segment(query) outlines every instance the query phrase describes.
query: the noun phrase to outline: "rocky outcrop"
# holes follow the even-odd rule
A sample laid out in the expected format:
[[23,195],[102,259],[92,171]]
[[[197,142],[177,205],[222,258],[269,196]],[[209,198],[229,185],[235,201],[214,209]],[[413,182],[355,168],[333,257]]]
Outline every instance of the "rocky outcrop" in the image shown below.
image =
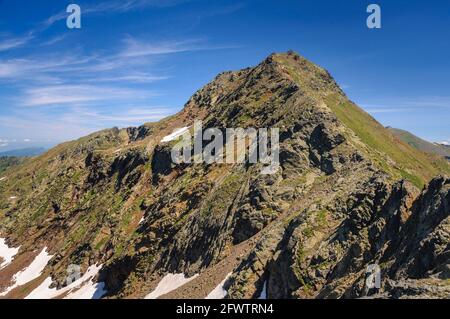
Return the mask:
[[[262,287],[263,282],[267,281],[268,296],[272,298],[358,298],[365,297],[382,298],[448,297],[449,257],[449,179],[445,178],[434,179],[420,195],[412,185],[403,181],[390,186],[382,178],[378,177],[368,183],[360,185],[360,190],[350,195],[345,205],[327,208],[328,214],[337,220],[333,221],[321,221],[336,224],[329,233],[313,229],[317,226],[307,212],[269,234],[249,257],[240,267],[229,290],[231,297],[251,297],[246,291],[256,291],[253,296],[257,296]],[[366,288],[366,272],[369,265],[378,265],[381,270],[381,288],[373,289]],[[247,281],[252,278],[262,278],[257,282]]]

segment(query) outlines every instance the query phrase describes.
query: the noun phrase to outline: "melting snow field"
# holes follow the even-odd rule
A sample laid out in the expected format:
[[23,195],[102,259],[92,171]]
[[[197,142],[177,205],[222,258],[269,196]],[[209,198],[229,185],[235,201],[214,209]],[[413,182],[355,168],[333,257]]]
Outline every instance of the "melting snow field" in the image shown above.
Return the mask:
[[188,127],[184,127],[176,130],[171,134],[164,137],[164,138],[160,141],[164,143],[169,142],[174,140],[185,133],[186,132],[187,132],[189,128]]
[[99,299],[106,294],[105,285],[103,282],[98,283],[94,282],[94,278],[99,272],[103,265],[96,266],[92,264],[87,270],[85,274],[77,280],[62,289],[50,288],[52,281],[51,277],[49,277],[38,287],[29,294],[25,299],[52,299],[67,293],[64,299]]
[[13,258],[18,252],[20,247],[14,248],[9,248],[7,244],[6,246],[5,240],[4,238],[0,238],[0,256],[3,260],[3,261],[0,265],[0,269],[4,268],[6,266],[12,262]]
[[211,291],[205,299],[223,299],[226,297],[227,293],[227,292],[224,288],[224,286],[227,280],[228,280],[232,273],[229,273],[223,281],[212,291]]
[[13,277],[14,284],[6,289],[4,292],[0,293],[0,296],[4,296],[14,289],[31,281],[39,277],[49,261],[53,256],[47,253],[47,248],[44,248],[41,252],[32,262],[29,266],[15,274]]
[[184,274],[167,274],[159,283],[155,290],[146,296],[145,299],[156,299],[161,296],[166,294],[180,287],[194,279],[199,275],[197,274],[187,279]]

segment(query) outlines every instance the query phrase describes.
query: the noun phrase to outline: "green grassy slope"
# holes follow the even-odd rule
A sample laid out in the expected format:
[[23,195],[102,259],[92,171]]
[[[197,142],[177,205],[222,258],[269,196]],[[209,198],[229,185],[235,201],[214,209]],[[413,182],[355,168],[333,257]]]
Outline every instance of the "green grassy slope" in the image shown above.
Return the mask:
[[446,160],[436,155],[425,153],[412,147],[395,136],[367,113],[353,103],[338,96],[329,96],[327,104],[332,110],[341,122],[342,122],[356,134],[363,143],[370,147],[369,151],[374,161],[386,171],[390,173],[395,177],[401,177],[410,180],[417,186],[422,187],[425,182],[438,175],[443,174],[450,174],[450,165]]
[[424,184],[437,175],[450,174],[450,163],[442,157],[426,153],[412,147],[395,136],[366,112],[350,101],[340,89],[332,77],[322,68],[295,54],[275,55],[276,61],[280,63],[288,73],[291,79],[295,82],[310,96],[314,97],[318,103],[324,102],[342,123],[357,136],[358,140],[349,136],[350,141],[359,144],[359,148],[369,155],[375,164],[396,179],[403,178],[409,180],[421,188]]

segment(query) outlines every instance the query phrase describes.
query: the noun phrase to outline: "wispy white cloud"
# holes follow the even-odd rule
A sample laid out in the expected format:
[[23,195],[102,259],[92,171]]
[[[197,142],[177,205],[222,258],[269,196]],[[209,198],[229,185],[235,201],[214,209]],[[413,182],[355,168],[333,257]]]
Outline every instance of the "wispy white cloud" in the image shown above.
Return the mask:
[[[149,105],[143,105],[139,106],[126,106],[110,109],[103,112],[90,107],[74,106],[70,106],[63,109],[61,113],[57,112],[41,112],[39,108],[18,109],[14,114],[8,115],[0,115],[0,127],[15,130],[20,130],[23,137],[20,141],[22,142],[32,134],[39,132],[39,139],[33,138],[32,142],[44,140],[58,142],[77,138],[81,136],[86,135],[104,128],[113,126],[122,127],[135,126],[147,122],[156,121],[174,113],[174,109],[169,107]],[[10,144],[16,141],[10,139],[0,141],[0,144]]]
[[157,95],[155,93],[147,91],[115,87],[108,87],[88,85],[55,85],[57,86],[36,87],[25,90],[25,97],[22,103],[26,106],[37,106],[60,105],[85,103],[97,101],[123,100],[132,99],[134,100],[138,97],[142,99]]
[[414,108],[409,108],[401,107],[397,108],[391,107],[369,107],[362,105],[363,108],[368,112],[372,114],[387,113],[401,113],[415,111],[422,111],[422,109]]
[[169,78],[169,76],[157,76],[149,74],[143,73],[137,73],[135,74],[125,75],[121,76],[99,77],[93,79],[89,79],[84,82],[123,82],[121,81],[126,82],[131,83],[129,82],[138,83],[149,83],[157,81],[165,80]]
[[28,36],[18,37],[0,39],[0,52],[9,50],[21,47],[28,43],[29,41],[33,39],[33,35],[26,35]]
[[16,115],[6,116],[0,116],[0,126],[11,130],[19,130],[21,134],[26,135],[35,134],[39,131],[39,139],[46,139],[59,142],[79,137],[93,132],[99,128],[91,127],[88,126],[83,123],[71,123],[63,121],[58,117],[50,117],[42,114],[28,113],[21,116]]
[[1,60],[0,61],[0,78],[13,79],[33,78],[37,74],[45,74],[57,72],[62,72],[69,66],[75,66],[84,64],[92,61],[93,57],[78,57],[71,54],[58,54],[56,55],[47,55],[39,57],[29,57]]
[[102,112],[80,107],[75,108],[65,119],[65,121],[91,123],[93,122],[98,123],[110,123],[119,126],[126,126],[131,124],[129,123],[140,123],[159,120],[174,113],[172,108],[157,106],[149,106],[151,105],[143,107],[135,107],[135,106],[110,112]]
[[232,13],[236,12],[245,7],[245,3],[235,3],[228,5],[224,6],[220,6],[213,9],[208,9],[200,13],[198,13],[201,18],[216,17],[216,16],[232,14]]
[[151,7],[169,7],[178,5],[190,1],[188,0],[111,0],[107,1],[104,1],[90,6],[86,8],[87,13],[110,12],[121,12],[119,13],[140,9]]
[[42,46],[50,46],[55,44],[61,42],[67,38],[68,34],[62,34],[64,35],[59,35],[52,38],[48,40],[41,43]]
[[125,47],[119,55],[120,58],[131,58],[170,54],[176,53],[197,51],[212,50],[233,49],[239,47],[234,45],[223,45],[219,46],[207,44],[203,39],[188,39],[177,41],[167,41],[156,43],[151,43],[128,36],[124,39]]
[[155,55],[159,55],[168,54],[191,51],[198,50],[202,48],[200,45],[201,40],[195,39],[180,41],[169,41],[158,43],[149,43],[137,40],[131,37],[127,37],[124,41],[126,45],[125,49],[120,53],[120,57],[137,57]]
[[156,74],[148,71],[142,72],[143,66],[147,70],[152,66],[154,61],[162,56],[182,52],[231,48],[231,46],[225,47],[212,46],[199,39],[188,39],[181,41],[170,41],[150,43],[127,36],[122,41],[123,45],[116,53],[112,52],[106,55],[92,53],[88,55],[82,54],[76,49],[69,53],[56,53],[41,55],[36,55],[19,58],[0,60],[0,80],[17,81],[25,80],[51,84],[69,81],[73,82],[77,80],[81,83],[104,82],[146,83],[164,80],[170,77],[165,74]]
[[405,100],[405,105],[410,105],[414,107],[424,107],[428,108],[433,107],[439,107],[450,108],[450,97],[448,96],[426,96],[424,97],[420,97],[413,99],[410,98]]
[[[83,16],[99,14],[124,13],[129,11],[142,9],[152,7],[167,7],[174,6],[191,0],[111,0],[109,1],[104,1],[82,5],[82,12]],[[18,37],[6,37],[4,33],[0,33],[0,37],[4,37],[0,41],[0,52],[22,47],[26,45],[40,33],[44,31],[55,23],[59,21],[67,19],[68,13],[64,10],[51,16],[29,31],[27,35]],[[53,38],[41,44],[44,45],[51,45],[61,41],[67,36],[65,35],[61,35]]]
[[0,139],[0,147],[5,147],[9,145],[9,140],[7,139]]
[[[114,13],[123,13],[135,10],[143,9],[153,7],[167,7],[174,6],[190,1],[188,0],[111,0],[109,1],[105,1],[99,2],[92,4],[80,4],[83,16],[84,15],[109,14]],[[43,27],[48,27],[59,21],[67,18],[67,12],[61,12],[51,16],[43,22]]]
[[396,113],[416,111],[424,111],[439,108],[450,108],[450,97],[444,96],[420,96],[412,98],[412,97],[405,98],[399,97],[401,98],[396,97],[391,99],[387,99],[380,101],[375,101],[375,103],[359,103],[359,105],[369,112],[372,113]]

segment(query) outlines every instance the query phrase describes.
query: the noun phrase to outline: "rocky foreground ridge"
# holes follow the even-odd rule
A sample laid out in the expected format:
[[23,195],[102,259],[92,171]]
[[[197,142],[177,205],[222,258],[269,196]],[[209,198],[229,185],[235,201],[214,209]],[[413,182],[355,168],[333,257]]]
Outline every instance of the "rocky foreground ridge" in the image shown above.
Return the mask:
[[[0,238],[6,238],[7,247],[20,247],[12,260],[0,270],[0,290],[6,298],[41,297],[63,297],[76,294],[79,287],[67,288],[67,270],[70,265],[79,265],[82,274],[94,274],[83,279],[81,286],[91,284],[96,290],[97,298],[142,298],[161,290],[161,282],[170,274],[179,274],[186,279],[183,285],[161,292],[159,298],[205,298],[217,287],[226,298],[309,298],[448,298],[450,294],[450,190],[449,165],[445,160],[419,151],[402,142],[348,99],[327,71],[294,53],[270,55],[256,67],[221,74],[192,96],[180,113],[156,123],[149,123],[137,128],[105,130],[72,142],[65,143],[40,156],[2,173],[0,184]],[[195,120],[202,120],[205,127],[280,127],[280,167],[274,175],[261,175],[261,164],[204,164],[174,165],[169,158],[172,142],[162,143],[162,139],[178,128],[191,126]],[[366,285],[367,267],[375,264],[381,269],[381,288],[371,288]],[[42,270],[27,281],[16,274],[37,260],[44,260]]]

